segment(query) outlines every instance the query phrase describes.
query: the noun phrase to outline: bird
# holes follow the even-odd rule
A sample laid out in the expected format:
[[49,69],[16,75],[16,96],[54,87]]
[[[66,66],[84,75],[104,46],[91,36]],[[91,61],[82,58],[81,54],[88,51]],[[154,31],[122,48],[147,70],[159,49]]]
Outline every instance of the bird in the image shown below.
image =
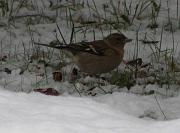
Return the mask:
[[[43,44],[39,43],[34,43],[36,44],[63,50],[67,52],[71,57],[74,63],[79,67],[80,71],[91,75],[96,75],[104,73],[107,73],[118,67],[121,62],[122,62],[124,54],[124,48],[125,44],[132,41],[132,39],[127,38],[124,34],[120,33],[113,33],[100,40],[96,40],[89,42],[83,42],[66,45],[59,44],[60,45],[55,45],[53,44],[55,43],[49,43],[53,45]],[[56,43],[57,44],[58,44],[58,42]]]

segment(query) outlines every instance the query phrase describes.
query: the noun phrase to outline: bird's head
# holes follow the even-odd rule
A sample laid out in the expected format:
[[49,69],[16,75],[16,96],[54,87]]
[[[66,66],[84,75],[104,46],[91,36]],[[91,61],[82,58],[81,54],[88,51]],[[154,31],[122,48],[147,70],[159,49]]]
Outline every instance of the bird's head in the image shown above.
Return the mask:
[[114,33],[109,35],[104,39],[106,40],[110,43],[116,45],[116,44],[124,46],[125,44],[132,41],[132,39],[128,39],[126,36],[121,33]]

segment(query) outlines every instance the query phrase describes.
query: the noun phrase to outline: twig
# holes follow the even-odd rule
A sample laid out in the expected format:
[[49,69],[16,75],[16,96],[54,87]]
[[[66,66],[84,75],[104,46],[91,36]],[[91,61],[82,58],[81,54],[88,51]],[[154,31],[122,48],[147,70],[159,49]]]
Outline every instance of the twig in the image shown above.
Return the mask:
[[80,92],[74,83],[73,84],[75,89],[78,93],[81,98],[81,93]]
[[164,117],[164,120],[167,120],[167,118],[165,114],[160,105],[160,104],[157,99],[156,95],[154,95],[154,97],[159,108]]
[[69,8],[70,18],[70,19],[72,23],[72,29],[71,33],[70,42],[69,44],[71,44],[73,40],[74,33],[75,29],[74,22],[73,23],[71,12]]
[[67,45],[67,44],[64,38],[60,29],[60,28],[56,22],[56,25],[60,34],[62,38],[64,43]]
[[161,30],[161,35],[159,47],[159,58],[160,60],[160,56],[162,45],[162,41],[164,28],[164,23]]

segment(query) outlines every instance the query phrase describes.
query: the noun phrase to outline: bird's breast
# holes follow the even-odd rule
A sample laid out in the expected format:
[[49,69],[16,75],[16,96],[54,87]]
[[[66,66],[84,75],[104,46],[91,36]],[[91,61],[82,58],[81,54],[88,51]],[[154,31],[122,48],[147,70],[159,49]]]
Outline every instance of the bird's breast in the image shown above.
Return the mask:
[[117,67],[118,67],[121,62],[123,57],[118,55],[108,56],[100,56],[89,54],[87,57],[87,54],[82,54],[80,55],[79,55],[76,61],[78,63],[76,63],[82,72],[85,72],[91,74],[96,74],[105,73],[109,72]]

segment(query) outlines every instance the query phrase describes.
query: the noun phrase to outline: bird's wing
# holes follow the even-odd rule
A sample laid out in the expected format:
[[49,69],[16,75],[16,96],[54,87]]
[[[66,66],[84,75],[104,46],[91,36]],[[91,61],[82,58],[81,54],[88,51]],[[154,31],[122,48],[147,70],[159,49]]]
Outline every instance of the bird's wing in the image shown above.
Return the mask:
[[46,44],[39,43],[35,42],[36,45],[39,45],[53,48],[60,49],[65,49],[72,52],[74,54],[81,52],[85,52],[96,55],[101,56],[105,55],[104,54],[104,48],[99,45],[101,44],[98,44],[98,41],[93,41],[95,42],[82,42],[66,45],[65,45],[60,44],[60,46],[57,41],[56,45],[51,45],[51,42],[50,45]]
[[75,50],[83,52],[88,52],[88,53],[97,55],[102,56],[104,55],[104,49],[97,45],[96,46],[97,42],[98,41],[93,41],[95,42],[82,42],[74,44],[69,45],[69,47],[70,47]]

